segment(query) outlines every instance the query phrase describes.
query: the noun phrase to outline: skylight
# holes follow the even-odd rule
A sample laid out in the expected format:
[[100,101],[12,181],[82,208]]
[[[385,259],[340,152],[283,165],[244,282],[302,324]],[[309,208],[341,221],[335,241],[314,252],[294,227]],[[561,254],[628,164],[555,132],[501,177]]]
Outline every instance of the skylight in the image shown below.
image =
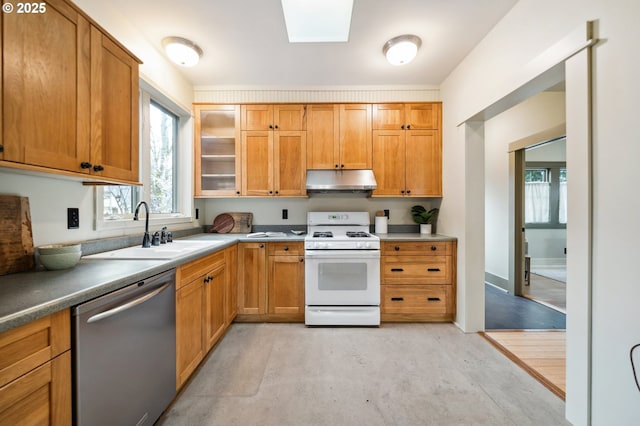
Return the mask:
[[326,42],[348,42],[353,4],[353,0],[281,0],[289,41],[293,43]]

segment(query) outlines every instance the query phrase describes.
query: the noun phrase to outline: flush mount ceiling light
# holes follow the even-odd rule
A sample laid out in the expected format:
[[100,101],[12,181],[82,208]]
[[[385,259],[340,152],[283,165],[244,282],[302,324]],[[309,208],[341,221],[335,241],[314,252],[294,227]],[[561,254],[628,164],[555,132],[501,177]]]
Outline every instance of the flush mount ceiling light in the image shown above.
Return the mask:
[[281,0],[289,42],[293,43],[316,42],[348,42],[353,4],[353,0]]
[[196,65],[203,53],[202,49],[194,43],[189,40],[179,37],[171,36],[163,39],[162,43],[166,53],[172,62],[185,67],[192,67]]
[[386,57],[389,63],[393,65],[403,65],[409,63],[414,59],[421,44],[421,40],[418,36],[412,35],[402,35],[393,38],[386,42],[383,48],[383,53]]

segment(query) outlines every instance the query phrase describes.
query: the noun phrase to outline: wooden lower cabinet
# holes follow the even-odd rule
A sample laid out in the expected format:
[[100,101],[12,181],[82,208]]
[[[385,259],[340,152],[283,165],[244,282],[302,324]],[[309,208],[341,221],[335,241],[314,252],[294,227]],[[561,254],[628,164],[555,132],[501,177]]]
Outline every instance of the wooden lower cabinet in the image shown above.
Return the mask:
[[220,266],[213,271],[204,279],[205,307],[205,351],[210,350],[221,337],[225,329],[226,324],[225,305],[226,270],[225,266]]
[[403,322],[446,322],[455,320],[456,306],[455,302],[456,282],[456,241],[436,242],[394,242],[386,241],[381,244],[381,320]]
[[229,311],[228,305],[230,296],[226,293],[235,293],[235,281],[231,281],[227,269],[227,259],[234,260],[235,247],[211,254],[181,266],[177,270],[176,279],[176,388],[180,389],[199,365],[206,355],[220,339],[232,321],[232,315]]
[[203,339],[204,329],[204,294],[203,289],[204,285],[203,280],[198,280],[178,289],[176,293],[176,386],[179,390],[196,368],[204,357],[205,351]]
[[267,293],[268,305],[268,314],[274,314],[296,315],[299,320],[304,320],[304,275],[305,271],[304,262],[304,249],[302,243],[270,243],[268,265],[269,269],[268,278],[268,289]]
[[238,315],[257,315],[266,314],[266,243],[239,243],[238,248]]
[[226,280],[227,287],[225,291],[225,321],[227,327],[232,323],[236,316],[238,311],[237,284],[237,273],[238,251],[237,245],[235,245],[225,250],[225,262],[226,266],[225,270],[227,275]]
[[240,243],[238,251],[238,292],[239,304],[237,320],[247,322],[299,322],[304,321],[304,247],[302,242],[274,242],[272,243]]
[[70,329],[70,319],[69,310],[64,310],[0,334],[0,425],[31,424],[58,425],[70,425],[72,420]]

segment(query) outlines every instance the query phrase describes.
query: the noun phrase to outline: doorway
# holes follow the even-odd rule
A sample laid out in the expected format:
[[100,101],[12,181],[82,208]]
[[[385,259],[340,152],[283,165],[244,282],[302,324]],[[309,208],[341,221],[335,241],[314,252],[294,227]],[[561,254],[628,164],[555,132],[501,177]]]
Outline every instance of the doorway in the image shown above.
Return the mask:
[[557,139],[546,141],[525,149],[524,156],[525,165],[523,174],[515,177],[524,179],[524,227],[525,231],[524,268],[524,284],[521,288],[521,295],[566,314],[566,238],[567,216],[567,176],[566,153],[566,136]]

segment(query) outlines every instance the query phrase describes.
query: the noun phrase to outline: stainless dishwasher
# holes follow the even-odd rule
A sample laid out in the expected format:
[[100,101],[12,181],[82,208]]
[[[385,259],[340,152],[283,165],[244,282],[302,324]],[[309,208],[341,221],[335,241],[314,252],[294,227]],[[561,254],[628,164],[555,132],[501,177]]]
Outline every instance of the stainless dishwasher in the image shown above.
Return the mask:
[[74,423],[78,425],[152,425],[168,406],[176,394],[175,349],[175,270],[170,270],[146,279],[73,308],[74,334]]

